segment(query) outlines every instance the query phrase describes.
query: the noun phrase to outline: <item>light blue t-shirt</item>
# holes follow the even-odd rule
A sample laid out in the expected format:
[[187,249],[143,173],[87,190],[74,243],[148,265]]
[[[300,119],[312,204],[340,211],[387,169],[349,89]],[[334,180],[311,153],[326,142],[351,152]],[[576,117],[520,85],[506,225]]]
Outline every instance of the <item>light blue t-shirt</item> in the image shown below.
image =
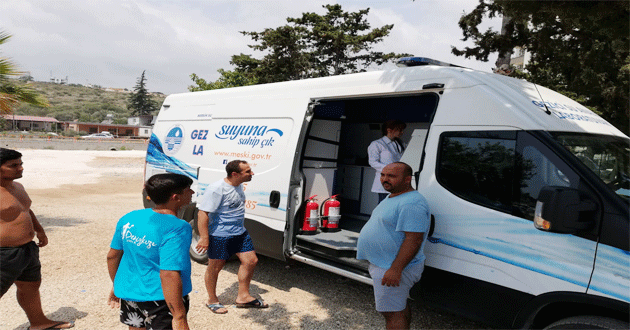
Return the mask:
[[[394,261],[405,238],[405,232],[414,232],[427,233],[430,226],[429,210],[427,200],[418,191],[412,191],[393,197],[388,197],[375,208],[369,220],[361,230],[357,245],[357,259],[367,260],[378,267],[389,269]],[[417,255],[409,263],[406,269],[411,265],[424,262],[425,258],[423,249],[427,239],[426,234]]]
[[246,230],[244,226],[245,206],[245,200],[246,198],[241,185],[237,186],[233,186],[222,179],[222,180],[213,183],[207,187],[201,199],[198,209],[209,213],[210,217],[209,224],[209,235],[223,237],[242,235]]
[[140,302],[164,300],[160,276],[160,270],[171,270],[180,272],[184,296],[192,292],[191,275],[191,264],[189,252],[192,236],[192,228],[188,223],[174,216],[157,213],[151,209],[143,209],[128,213],[119,220],[110,247],[124,252],[114,280],[114,292],[117,297],[125,300]]

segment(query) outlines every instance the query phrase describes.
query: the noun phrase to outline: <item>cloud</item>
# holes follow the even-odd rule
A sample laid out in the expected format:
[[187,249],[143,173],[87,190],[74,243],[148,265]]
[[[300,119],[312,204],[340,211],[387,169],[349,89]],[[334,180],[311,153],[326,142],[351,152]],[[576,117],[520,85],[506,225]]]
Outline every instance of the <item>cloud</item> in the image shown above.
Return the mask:
[[[188,75],[195,73],[208,80],[216,80],[219,68],[230,69],[230,56],[241,53],[255,54],[248,46],[252,41],[238,31],[259,31],[284,25],[287,17],[299,17],[305,12],[325,13],[322,7],[329,1],[250,0],[176,1],[124,0],[23,0],[19,1],[4,1],[0,16],[1,28],[14,36],[1,50],[4,56],[10,56],[24,71],[30,71],[36,80],[48,80],[51,75],[58,77],[68,76],[70,83],[89,83],[109,87],[133,87],[142,71],[146,70],[148,90],[168,93],[183,92],[192,83]],[[391,35],[375,48],[379,51],[415,54],[472,67],[483,68],[485,64],[450,55],[450,45],[462,46],[461,35],[457,22],[462,13],[473,8],[477,2],[468,0],[448,1],[359,1],[339,1],[345,11],[356,11],[370,6],[369,21],[373,27],[394,24]]]

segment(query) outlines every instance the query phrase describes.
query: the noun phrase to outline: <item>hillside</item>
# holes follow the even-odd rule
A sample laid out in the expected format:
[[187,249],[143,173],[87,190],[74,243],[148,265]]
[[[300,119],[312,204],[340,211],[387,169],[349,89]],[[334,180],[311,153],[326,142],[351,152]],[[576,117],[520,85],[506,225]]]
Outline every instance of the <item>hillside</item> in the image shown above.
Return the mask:
[[[115,124],[127,124],[127,118],[131,115],[131,111],[127,109],[127,101],[130,93],[109,91],[99,88],[92,88],[79,85],[64,85],[47,82],[30,82],[31,88],[36,90],[47,99],[50,106],[46,108],[35,107],[27,104],[21,104],[15,111],[15,115],[49,116],[61,121],[69,121],[78,120],[82,122],[100,122],[104,120],[108,114],[112,114]],[[154,95],[153,97],[157,104],[161,105],[166,95]]]

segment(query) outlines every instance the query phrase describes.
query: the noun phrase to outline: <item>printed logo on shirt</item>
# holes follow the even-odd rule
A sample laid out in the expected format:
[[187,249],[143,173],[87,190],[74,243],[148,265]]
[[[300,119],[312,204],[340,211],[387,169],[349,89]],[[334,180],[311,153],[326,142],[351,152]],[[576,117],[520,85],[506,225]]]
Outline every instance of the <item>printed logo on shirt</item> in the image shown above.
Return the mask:
[[123,226],[122,235],[123,242],[124,241],[126,241],[137,246],[147,245],[146,246],[147,250],[157,246],[157,244],[151,241],[146,239],[146,236],[140,237],[137,236],[133,234],[130,230],[130,229],[135,226],[128,223],[127,224]]

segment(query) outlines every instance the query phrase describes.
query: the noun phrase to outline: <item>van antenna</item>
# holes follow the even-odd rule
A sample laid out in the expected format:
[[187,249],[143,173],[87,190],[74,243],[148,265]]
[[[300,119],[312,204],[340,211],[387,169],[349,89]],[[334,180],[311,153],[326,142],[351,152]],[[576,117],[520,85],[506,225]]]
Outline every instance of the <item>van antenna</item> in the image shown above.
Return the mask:
[[545,108],[545,112],[549,115],[551,115],[552,114],[550,110],[548,108],[542,96],[537,87],[537,84],[535,83],[533,83],[537,92],[538,92],[539,96],[542,101],[542,105],[543,104]]

